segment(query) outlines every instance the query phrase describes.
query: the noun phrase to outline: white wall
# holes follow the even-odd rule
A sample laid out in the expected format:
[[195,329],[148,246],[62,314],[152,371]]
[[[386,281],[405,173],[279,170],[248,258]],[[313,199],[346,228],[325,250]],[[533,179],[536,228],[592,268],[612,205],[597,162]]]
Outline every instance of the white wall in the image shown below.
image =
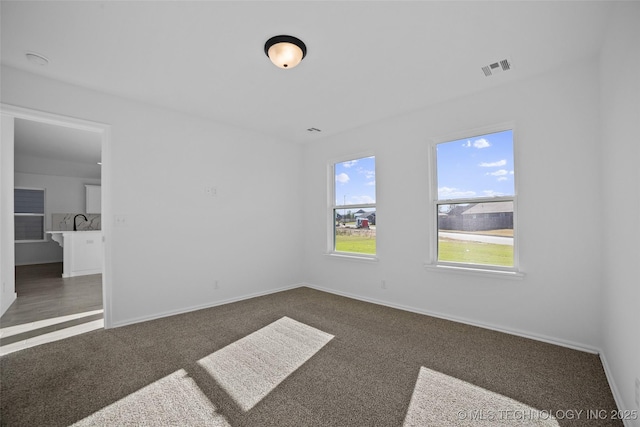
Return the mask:
[[[125,226],[115,226],[113,218],[102,217],[103,228],[108,220],[114,226],[107,238],[107,262],[113,266],[107,279],[112,310],[112,324],[117,325],[203,306],[296,284],[301,276],[300,226],[298,217],[284,214],[301,206],[301,148],[259,134],[104,94],[3,67],[1,77],[3,103],[89,120],[110,125],[111,146],[103,168],[103,188],[112,213],[126,218]],[[217,187],[217,198],[205,196],[204,186]],[[216,279],[220,289],[213,289]]]
[[[360,297],[482,324],[591,349],[599,347],[600,326],[601,228],[599,142],[599,99],[597,64],[595,58],[523,82],[510,84],[414,113],[383,121],[307,146],[304,153],[305,187],[305,220],[312,224],[327,224],[327,166],[332,160],[369,150],[376,155],[378,263],[353,262],[326,256],[326,230],[321,226],[305,229],[305,280],[312,285]],[[507,280],[431,271],[423,268],[429,257],[431,213],[428,182],[429,165],[427,156],[430,139],[509,121],[516,123],[516,170],[521,266],[526,275],[523,280]],[[409,224],[401,218],[420,219]],[[386,280],[387,289],[381,289],[381,279]]]
[[[15,187],[45,188],[45,230],[52,230],[51,213],[84,213],[86,209],[85,204],[85,184],[100,184],[100,179],[91,179],[16,172],[14,182]],[[15,243],[15,265],[21,265],[58,262],[63,261],[62,248],[47,236],[48,242],[20,243]],[[20,162],[28,163],[32,159],[23,157]]]
[[17,296],[15,290],[14,249],[14,199],[13,195],[14,181],[13,169],[14,153],[13,141],[14,137],[14,119],[3,114],[1,118],[0,159],[0,201],[0,317],[15,300]]
[[[617,6],[611,19],[608,36],[603,48],[600,66],[602,82],[601,89],[602,142],[601,151],[604,167],[603,171],[604,249],[604,275],[603,298],[604,305],[603,328],[603,346],[608,366],[617,386],[619,409],[640,410],[635,401],[634,378],[640,379],[640,292],[638,268],[640,261],[640,152],[638,141],[640,133],[640,58],[640,4],[620,2]],[[640,427],[640,419],[633,424]]]

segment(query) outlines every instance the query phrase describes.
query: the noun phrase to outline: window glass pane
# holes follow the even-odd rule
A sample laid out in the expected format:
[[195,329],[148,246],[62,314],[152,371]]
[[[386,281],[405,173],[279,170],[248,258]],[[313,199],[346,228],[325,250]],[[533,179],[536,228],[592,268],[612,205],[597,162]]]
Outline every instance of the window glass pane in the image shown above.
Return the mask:
[[371,156],[338,163],[334,164],[334,185],[335,203],[333,211],[334,223],[334,236],[333,247],[335,251],[371,255],[376,254],[376,211],[375,206],[376,200],[375,157]]
[[515,195],[514,177],[513,130],[499,132],[443,143],[437,145],[437,184],[438,200]]
[[15,240],[42,240],[44,237],[44,216],[23,216],[17,215],[15,218]]
[[44,190],[38,190],[14,189],[14,209],[15,213],[44,213]]
[[334,165],[335,177],[335,206],[345,205],[372,204],[376,203],[375,170],[375,157],[367,157],[339,163]]
[[447,204],[438,204],[438,261],[513,267],[514,266],[513,237],[513,201]]
[[339,252],[346,252],[375,255],[376,253],[376,212],[372,209],[334,209],[335,227],[335,250]]

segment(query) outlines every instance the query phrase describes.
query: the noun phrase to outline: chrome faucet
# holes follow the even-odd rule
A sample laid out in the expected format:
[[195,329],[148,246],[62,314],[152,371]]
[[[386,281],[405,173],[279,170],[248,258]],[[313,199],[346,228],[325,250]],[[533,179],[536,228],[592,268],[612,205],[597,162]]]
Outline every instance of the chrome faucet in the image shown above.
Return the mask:
[[78,214],[74,216],[73,223],[73,231],[77,231],[77,227],[76,222],[77,217],[82,216],[86,222],[87,221],[88,221],[87,217],[83,214]]

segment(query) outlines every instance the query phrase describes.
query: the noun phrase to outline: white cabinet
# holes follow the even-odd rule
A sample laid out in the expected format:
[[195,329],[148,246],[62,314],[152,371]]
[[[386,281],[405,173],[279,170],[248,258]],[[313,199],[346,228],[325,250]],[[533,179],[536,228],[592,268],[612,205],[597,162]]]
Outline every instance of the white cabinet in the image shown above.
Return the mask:
[[86,193],[86,214],[101,214],[101,185],[85,185]]
[[47,232],[63,249],[63,278],[102,273],[102,262],[103,256],[102,233],[99,229],[94,231],[51,231]]

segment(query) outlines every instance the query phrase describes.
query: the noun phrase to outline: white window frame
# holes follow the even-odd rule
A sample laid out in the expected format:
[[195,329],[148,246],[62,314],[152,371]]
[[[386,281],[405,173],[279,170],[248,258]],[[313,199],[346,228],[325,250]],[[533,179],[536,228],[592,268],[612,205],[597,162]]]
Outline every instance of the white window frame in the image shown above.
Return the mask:
[[18,240],[14,238],[14,243],[33,243],[46,242],[46,228],[47,200],[46,189],[42,188],[28,187],[17,186],[13,188],[16,190],[29,190],[42,191],[43,195],[43,201],[44,211],[42,214],[36,213],[16,213],[14,210],[14,218],[18,216],[23,216],[36,217],[34,216],[42,217],[43,231],[42,239]]
[[[519,251],[519,233],[517,200],[518,196],[518,163],[516,127],[514,121],[495,125],[467,130],[432,139],[429,151],[429,161],[430,171],[429,178],[431,219],[430,230],[430,253],[429,260],[424,264],[427,269],[439,271],[448,271],[469,274],[521,278],[525,274],[520,270]],[[514,180],[514,196],[482,197],[438,200],[437,163],[437,148],[439,144],[467,138],[471,139],[478,136],[505,131],[511,130],[513,134]],[[469,203],[496,202],[513,201],[513,266],[509,267],[479,264],[438,261],[438,205]]]
[[[328,185],[327,216],[327,248],[326,255],[346,259],[361,261],[378,261],[377,230],[376,231],[376,254],[369,254],[349,252],[336,251],[335,246],[335,238],[336,220],[334,214],[334,210],[348,210],[372,208],[376,209],[376,228],[378,223],[378,188],[377,184],[378,174],[377,159],[374,153],[370,152],[364,152],[341,157],[330,161],[327,166]],[[364,204],[336,205],[336,198],[335,165],[344,162],[361,159],[371,157],[376,158],[375,172],[376,174],[376,203],[372,204]]]

